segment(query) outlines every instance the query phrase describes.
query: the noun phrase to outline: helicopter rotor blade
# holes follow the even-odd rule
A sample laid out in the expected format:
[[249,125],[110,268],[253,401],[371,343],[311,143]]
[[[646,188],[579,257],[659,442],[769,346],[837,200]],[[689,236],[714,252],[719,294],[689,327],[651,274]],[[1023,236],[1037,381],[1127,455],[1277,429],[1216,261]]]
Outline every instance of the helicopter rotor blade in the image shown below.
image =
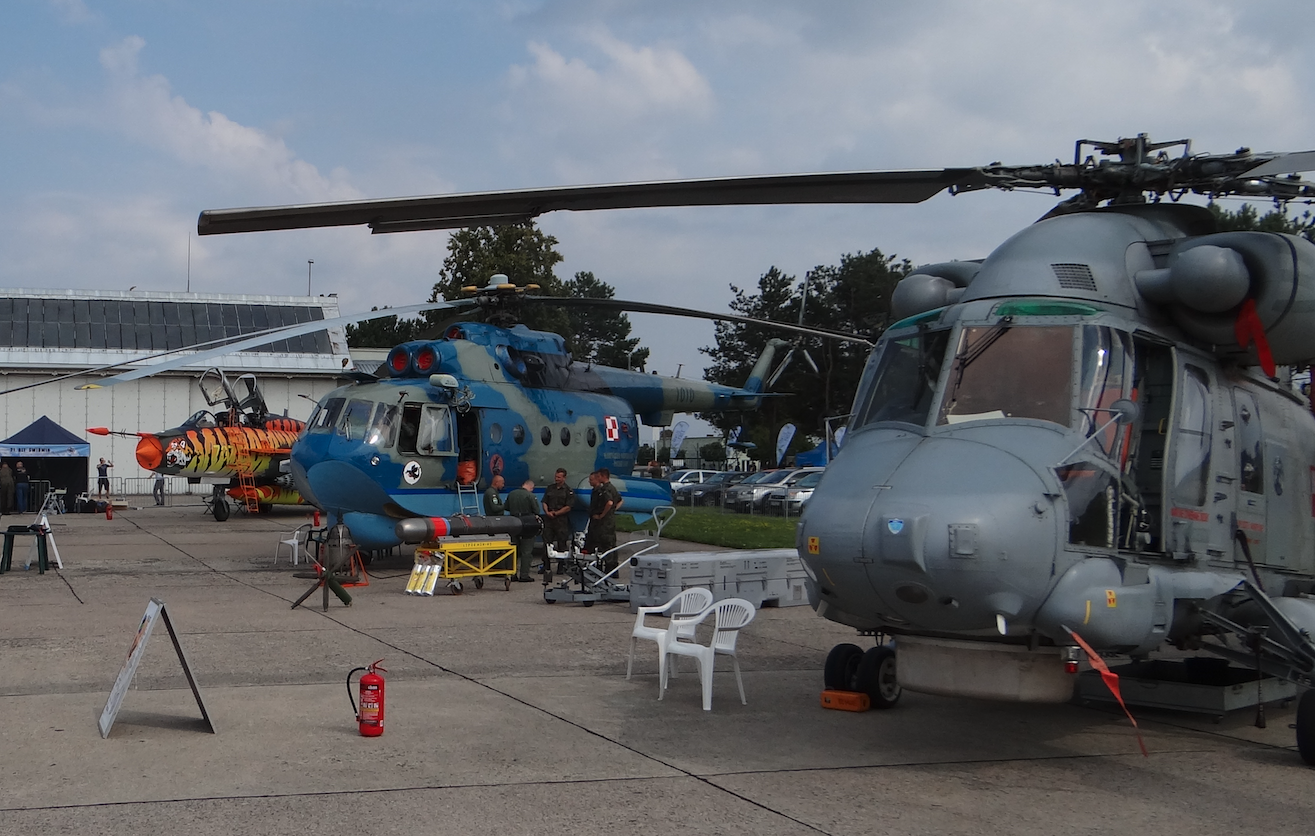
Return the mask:
[[803,348],[802,353],[804,358],[814,374],[820,374],[819,368],[807,350]]
[[1299,152],[1280,154],[1245,172],[1246,177],[1261,177],[1315,171],[1315,151]]
[[174,354],[178,355],[164,361],[135,369],[92,383],[81,385],[78,389],[102,388],[190,365],[235,352],[259,347],[279,340],[314,332],[330,327],[357,323],[391,316],[415,314],[428,311],[467,308],[477,306],[476,300],[457,300],[453,302],[437,302],[372,311],[362,314],[354,314],[328,319],[316,320],[283,328],[273,329],[240,339],[230,341],[223,345],[197,352],[181,354],[194,348],[188,347],[157,355]]
[[545,212],[688,206],[721,206],[738,205],[919,203],[950,187],[965,189],[988,184],[979,168],[938,169],[770,175],[542,188],[282,206],[205,210],[198,217],[198,235],[368,224],[377,233],[507,224],[528,220]]
[[675,306],[613,299],[603,299],[588,297],[565,297],[533,296],[524,298],[528,301],[551,304],[563,307],[599,307],[624,312],[647,313],[722,321],[776,329],[803,335],[820,337],[869,345],[873,344],[873,339],[859,334],[815,327],[757,319],[730,314],[716,313]]

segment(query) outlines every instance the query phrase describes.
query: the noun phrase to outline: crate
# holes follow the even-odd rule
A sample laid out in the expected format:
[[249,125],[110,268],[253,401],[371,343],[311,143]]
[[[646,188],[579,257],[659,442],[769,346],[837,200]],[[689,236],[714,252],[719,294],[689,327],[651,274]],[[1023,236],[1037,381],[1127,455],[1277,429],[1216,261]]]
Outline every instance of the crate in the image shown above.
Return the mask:
[[696,552],[670,555],[652,554],[639,556],[631,569],[631,612],[642,606],[660,606],[685,589],[702,586],[712,591],[716,600],[741,597],[756,606],[790,606],[808,603],[802,567],[795,549],[774,549],[715,552]]

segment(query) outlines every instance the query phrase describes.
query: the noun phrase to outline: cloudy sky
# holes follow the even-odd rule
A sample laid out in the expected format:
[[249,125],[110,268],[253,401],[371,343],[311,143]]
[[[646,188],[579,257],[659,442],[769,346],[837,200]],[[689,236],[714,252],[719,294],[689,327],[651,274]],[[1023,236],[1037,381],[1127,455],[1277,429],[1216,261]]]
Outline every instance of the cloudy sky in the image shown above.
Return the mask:
[[[587,0],[227,0],[221,4],[166,0],[9,0],[0,11],[0,286],[183,290],[191,290],[305,294],[310,258],[313,293],[338,292],[344,312],[423,301],[437,277],[448,237],[441,231],[372,236],[365,227],[195,238],[200,209],[572,184],[726,175],[1046,162],[1072,158],[1074,141],[1148,133],[1155,139],[1192,138],[1194,151],[1315,149],[1315,69],[1305,37],[1315,9],[1305,0],[1106,2],[931,0],[916,2],[743,2]],[[918,262],[980,257],[1054,203],[1048,195],[975,193],[898,207],[701,208],[548,215],[540,223],[560,240],[562,277],[590,269],[626,298],[725,310],[732,283],[749,287],[772,265],[794,274],[873,247]],[[712,326],[632,315],[636,332],[655,350],[649,368],[698,375]]]

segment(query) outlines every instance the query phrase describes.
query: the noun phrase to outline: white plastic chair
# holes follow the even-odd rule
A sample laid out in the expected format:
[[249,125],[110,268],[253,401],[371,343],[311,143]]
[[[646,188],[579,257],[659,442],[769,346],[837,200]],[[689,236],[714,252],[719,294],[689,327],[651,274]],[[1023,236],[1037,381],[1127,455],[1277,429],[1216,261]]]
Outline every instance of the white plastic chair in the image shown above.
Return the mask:
[[[660,677],[665,676],[666,655],[663,651],[669,629],[650,626],[645,623],[645,616],[652,615],[689,616],[701,613],[713,603],[713,594],[710,590],[700,587],[694,587],[678,593],[664,605],[656,607],[639,607],[631,637],[626,679],[630,680],[637,641],[641,639],[654,641],[658,644]],[[695,636],[695,626],[691,623],[682,634],[691,639]]]
[[[755,605],[743,599],[731,598],[715,603],[699,614],[684,618],[672,617],[664,652],[676,656],[691,656],[697,661],[702,687],[703,710],[711,711],[712,680],[716,655],[725,655],[731,657],[742,704],[747,705],[740,670],[736,656],[736,641],[740,630],[752,621],[756,614]],[[707,618],[709,614],[715,614],[715,625],[710,643],[706,647],[693,640],[684,640],[686,635]],[[667,666],[663,665],[660,675],[660,699],[667,686]]]
[[303,544],[312,528],[312,524],[307,523],[300,526],[290,534],[277,543],[274,558],[274,565],[276,565],[283,547],[288,547],[291,555],[291,562],[294,567],[298,564],[300,552],[304,548]]

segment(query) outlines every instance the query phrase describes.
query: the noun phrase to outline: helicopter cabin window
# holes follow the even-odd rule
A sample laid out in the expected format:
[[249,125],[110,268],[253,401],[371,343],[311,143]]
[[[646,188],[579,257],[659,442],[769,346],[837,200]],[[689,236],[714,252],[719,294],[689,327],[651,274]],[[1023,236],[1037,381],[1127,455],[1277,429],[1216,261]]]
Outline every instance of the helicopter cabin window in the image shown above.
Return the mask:
[[453,453],[453,438],[449,408],[442,405],[427,404],[421,412],[416,445],[418,453],[422,455],[448,455]]
[[1238,442],[1240,458],[1240,487],[1242,491],[1254,494],[1264,494],[1264,468],[1262,448],[1262,435],[1258,411],[1254,397],[1250,393],[1235,389],[1237,409]]
[[1028,418],[1069,426],[1071,422],[1074,329],[1069,326],[1044,326],[1018,327],[1002,321],[996,325],[965,327],[961,333],[938,423],[951,424],[985,419]]
[[329,432],[335,425],[345,402],[344,398],[329,398],[318,411],[311,422],[309,432]]
[[340,435],[344,435],[348,440],[360,440],[364,439],[366,431],[370,424],[370,419],[374,406],[374,402],[361,399],[353,399],[348,402],[341,421],[338,427]]
[[1080,373],[1078,392],[1078,411],[1084,436],[1093,435],[1090,443],[1112,458],[1118,450],[1121,458],[1126,457],[1128,445],[1127,434],[1123,427],[1111,421],[1110,406],[1117,400],[1128,397],[1133,370],[1131,336],[1106,327],[1083,326],[1081,330]]
[[398,406],[389,404],[380,404],[373,421],[366,435],[366,443],[381,449],[392,448],[396,441],[400,422]]
[[932,396],[938,380],[948,340],[949,330],[925,331],[884,341],[868,361],[854,404],[855,428],[878,422],[891,421],[924,425],[932,407]]
[[596,446],[598,436],[595,428],[589,427],[586,431],[586,443],[591,448]]
[[501,442],[503,437],[503,431],[501,425],[497,423],[490,424],[489,433],[489,438],[492,443],[497,444]]
[[560,432],[560,438],[562,446],[569,446],[571,439],[571,433],[569,428],[564,426]]
[[550,445],[552,438],[552,432],[550,427],[544,426],[541,431],[540,435],[540,439],[543,445]]
[[1178,505],[1205,506],[1208,483],[1211,438],[1210,399],[1208,378],[1204,370],[1189,365],[1184,367],[1180,397],[1180,405],[1176,428],[1177,440],[1172,442],[1174,450],[1173,483],[1173,501]]
[[513,427],[512,434],[512,438],[515,444],[520,445],[524,443],[526,434],[525,428],[521,425],[518,424]]

